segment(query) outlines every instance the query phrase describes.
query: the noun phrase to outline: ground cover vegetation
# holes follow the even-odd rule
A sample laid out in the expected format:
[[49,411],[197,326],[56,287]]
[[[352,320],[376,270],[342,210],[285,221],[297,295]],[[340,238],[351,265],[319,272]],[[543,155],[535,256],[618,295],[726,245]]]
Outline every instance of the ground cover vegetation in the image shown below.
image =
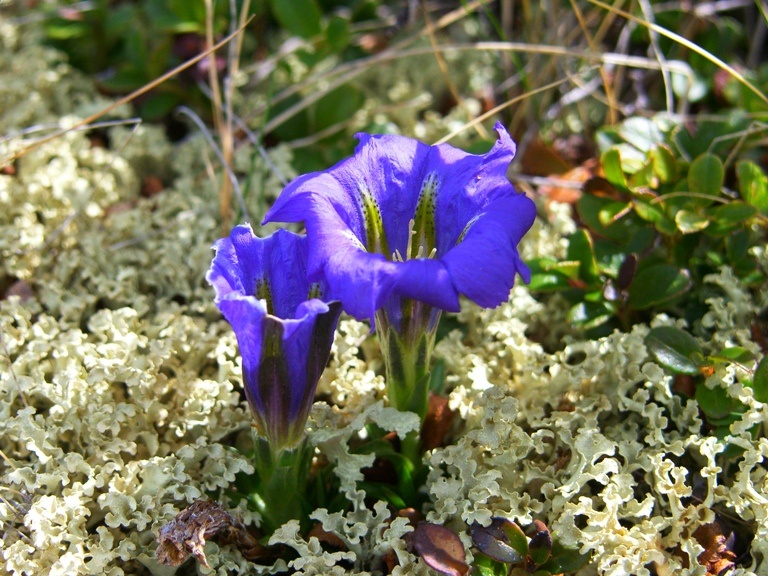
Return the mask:
[[[768,289],[768,139],[768,8],[761,0],[665,1],[535,0],[386,2],[379,0],[96,0],[85,2],[10,0],[0,7],[0,574],[320,574],[768,574]],[[411,200],[415,213],[402,215],[390,198]],[[361,219],[350,218],[359,194]]]

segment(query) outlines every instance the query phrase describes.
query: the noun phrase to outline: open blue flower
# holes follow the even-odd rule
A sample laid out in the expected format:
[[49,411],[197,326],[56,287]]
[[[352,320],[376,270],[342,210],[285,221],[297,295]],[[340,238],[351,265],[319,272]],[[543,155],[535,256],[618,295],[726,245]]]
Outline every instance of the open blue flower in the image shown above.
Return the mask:
[[263,239],[255,236],[249,224],[235,227],[229,236],[214,243],[216,253],[206,278],[217,292],[215,302],[234,330],[242,356],[245,391],[258,428],[274,449],[292,448],[304,438],[304,427],[313,402],[318,380],[328,360],[335,330],[341,310],[339,301],[329,302],[329,290],[323,281],[312,283],[307,279],[307,238],[282,229]]
[[386,308],[391,321],[399,331],[401,299],[410,299],[441,310],[458,311],[460,294],[485,307],[494,307],[507,300],[517,272],[527,281],[530,273],[520,258],[516,246],[535,219],[535,205],[528,197],[515,191],[505,175],[515,152],[515,144],[501,124],[495,126],[499,139],[486,155],[472,155],[448,145],[431,146],[402,136],[358,134],[359,142],[354,155],[325,171],[302,175],[287,186],[263,221],[304,222],[310,242],[308,275],[310,279],[325,278],[334,294],[341,300],[346,311],[356,317],[374,319],[377,310]]

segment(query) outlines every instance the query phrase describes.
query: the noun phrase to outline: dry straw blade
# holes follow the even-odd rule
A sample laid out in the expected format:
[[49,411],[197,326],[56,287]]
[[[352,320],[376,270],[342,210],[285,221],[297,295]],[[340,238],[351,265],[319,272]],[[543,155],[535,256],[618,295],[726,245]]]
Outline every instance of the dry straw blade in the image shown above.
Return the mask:
[[634,15],[604,3],[599,0],[588,0],[593,4],[647,28],[652,31],[662,35],[678,43],[695,52],[729,73],[732,76],[749,89],[768,105],[768,97],[757,87],[735,69],[719,58],[691,41],[663,27],[656,24],[635,16]]

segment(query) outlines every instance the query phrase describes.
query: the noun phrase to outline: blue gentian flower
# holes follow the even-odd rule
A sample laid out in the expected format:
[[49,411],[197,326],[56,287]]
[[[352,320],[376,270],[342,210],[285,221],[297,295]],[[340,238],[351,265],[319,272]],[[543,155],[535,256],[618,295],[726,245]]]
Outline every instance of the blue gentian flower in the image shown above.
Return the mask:
[[258,428],[274,451],[294,447],[303,440],[305,423],[312,405],[318,380],[328,360],[341,308],[339,301],[330,301],[328,288],[323,281],[312,283],[307,279],[307,238],[282,229],[264,239],[256,237],[249,225],[241,225],[234,228],[229,236],[214,243],[216,253],[207,276],[216,293],[215,303],[232,326],[242,355],[244,388]]
[[495,128],[500,138],[486,155],[473,155],[446,144],[431,147],[414,139],[393,135],[358,134],[359,143],[353,156],[324,171],[301,176],[288,185],[268,212],[263,222],[304,222],[310,242],[308,272],[310,279],[324,278],[349,314],[373,321],[376,311],[387,305],[397,317],[398,297],[411,299],[442,310],[458,311],[460,294],[485,307],[495,307],[507,300],[517,272],[528,282],[530,273],[517,252],[517,244],[535,220],[534,202],[515,190],[505,175],[517,148],[500,122]]
[[304,222],[309,240],[308,273],[310,280],[324,279],[347,312],[359,319],[368,318],[377,328],[386,365],[388,393],[393,406],[426,416],[430,357],[441,310],[458,311],[460,294],[485,307],[494,307],[507,300],[518,272],[528,282],[530,273],[518,254],[517,244],[535,220],[535,205],[527,196],[516,192],[505,175],[515,152],[515,145],[501,123],[495,126],[499,140],[486,155],[472,155],[448,145],[431,146],[402,136],[358,134],[359,142],[354,155],[325,171],[303,175],[289,184],[266,215],[264,221]]

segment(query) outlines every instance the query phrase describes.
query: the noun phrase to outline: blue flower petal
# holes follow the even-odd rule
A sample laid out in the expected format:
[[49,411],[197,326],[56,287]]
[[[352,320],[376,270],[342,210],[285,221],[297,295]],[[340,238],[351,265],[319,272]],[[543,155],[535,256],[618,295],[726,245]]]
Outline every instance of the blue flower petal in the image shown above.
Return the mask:
[[507,300],[516,274],[519,273],[527,283],[530,279],[530,272],[520,258],[516,247],[519,241],[532,224],[536,215],[534,203],[524,196],[520,195],[499,200],[489,205],[470,225],[461,242],[449,251],[442,259],[457,290],[482,307],[493,308]]

